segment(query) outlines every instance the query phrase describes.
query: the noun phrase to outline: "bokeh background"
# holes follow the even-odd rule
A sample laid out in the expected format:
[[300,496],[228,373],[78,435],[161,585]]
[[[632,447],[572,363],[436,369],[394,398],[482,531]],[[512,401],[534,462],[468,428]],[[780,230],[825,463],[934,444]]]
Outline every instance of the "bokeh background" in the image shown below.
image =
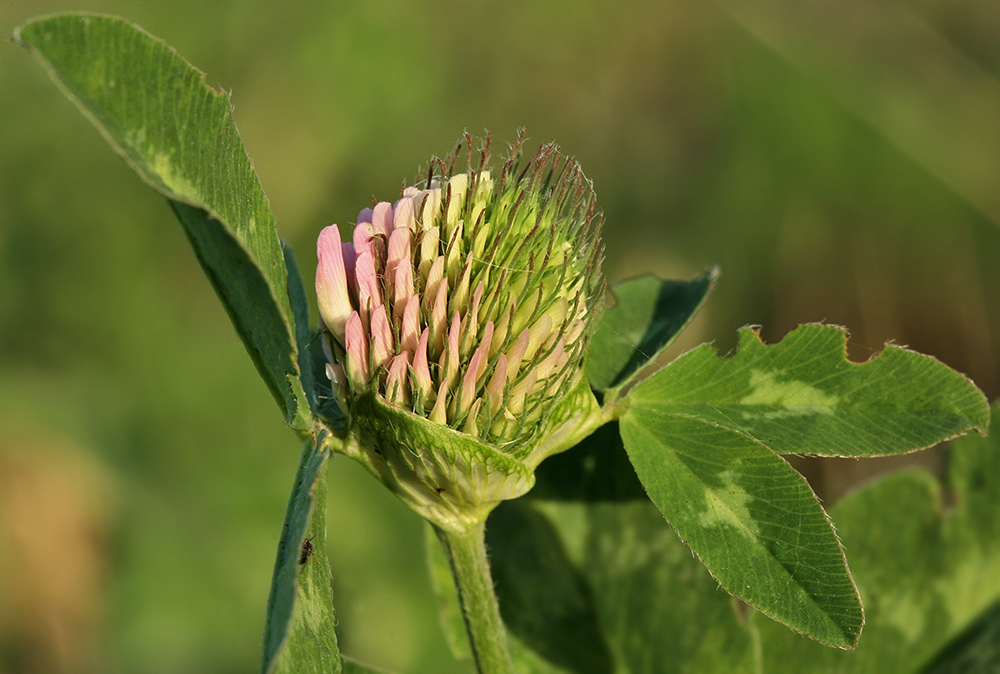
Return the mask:
[[[373,196],[391,199],[432,153],[447,153],[464,130],[510,141],[523,125],[534,142],[557,140],[593,178],[606,219],[607,275],[614,280],[646,272],[685,279],[718,262],[723,276],[707,308],[677,348],[713,339],[723,353],[734,347],[736,327],[757,323],[772,342],[800,322],[823,321],[851,328],[851,358],[864,361],[889,339],[935,356],[974,378],[993,400],[1000,389],[1000,5],[990,0],[817,0],[812,2],[653,0],[513,0],[500,4],[448,0],[143,2],[7,0],[0,5],[0,33],[37,14],[75,8],[124,15],[164,39],[232,95],[236,118],[286,240],[293,245],[307,279],[315,272],[315,235],[327,223],[350,223]],[[25,52],[0,43],[0,672],[247,672],[258,666],[265,604],[276,543],[300,448],[254,371],[164,200],[140,183]],[[426,579],[420,522],[357,467],[340,458],[332,463],[328,534],[344,651],[399,672],[460,672],[436,627],[437,610]],[[827,502],[890,461],[799,463]]]

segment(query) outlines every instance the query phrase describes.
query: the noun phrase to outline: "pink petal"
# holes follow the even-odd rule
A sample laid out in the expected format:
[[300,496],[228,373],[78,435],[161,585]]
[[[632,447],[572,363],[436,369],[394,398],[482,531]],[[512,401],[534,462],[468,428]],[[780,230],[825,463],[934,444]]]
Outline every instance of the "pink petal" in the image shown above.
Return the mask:
[[366,251],[359,254],[356,263],[356,276],[359,310],[362,318],[366,321],[371,311],[383,304],[372,255]]
[[482,399],[477,399],[471,407],[462,428],[462,432],[468,435],[479,436],[478,421],[479,412],[482,406]]
[[511,348],[507,353],[508,365],[508,380],[511,381],[516,377],[520,369],[522,361],[530,340],[530,331],[526,328],[521,333]]
[[372,239],[374,232],[373,225],[369,222],[359,222],[355,227],[353,231],[353,243],[356,254],[359,258],[365,251],[375,257],[375,248]]
[[358,388],[364,388],[370,381],[368,341],[359,314],[355,310],[348,319],[345,328],[345,345],[347,360],[347,371],[348,377],[353,385]]
[[531,360],[541,345],[550,335],[552,328],[552,318],[547,314],[543,314],[530,329],[530,338],[528,347],[523,357],[527,360]]
[[466,315],[463,325],[463,330],[462,349],[463,353],[468,353],[477,335],[479,324],[479,309],[484,290],[483,284],[481,281],[477,286],[476,290],[473,295],[471,308]]
[[467,308],[468,304],[473,257],[472,259],[471,253],[467,258],[455,290],[452,297],[453,307],[460,311],[465,312]]
[[410,400],[410,392],[407,383],[407,376],[409,365],[409,353],[404,351],[393,358],[389,368],[385,386],[386,398],[390,403],[396,403],[409,404]]
[[574,344],[583,332],[586,326],[585,321],[581,319],[575,319],[570,322],[565,332],[566,340],[568,345]]
[[[484,344],[473,354],[466,367],[466,371],[460,387],[456,416],[460,416],[468,410],[477,395],[479,381],[488,363],[487,358],[488,344]],[[492,323],[489,328],[492,332]]]
[[401,348],[407,351],[413,352],[416,348],[420,334],[419,313],[419,299],[416,295],[412,295],[407,303],[403,312],[400,336]]
[[480,364],[477,368],[476,377],[478,381],[483,375],[488,363],[489,353],[494,331],[493,321],[487,321],[484,332],[484,335],[473,357],[477,354],[481,356]]
[[447,395],[448,389],[447,382],[443,381],[438,390],[437,398],[428,419],[433,422],[438,424],[447,425],[448,420],[447,415]]
[[373,208],[363,208],[359,213],[355,224],[368,223],[372,223]]
[[425,228],[434,222],[439,213],[442,199],[441,188],[436,188],[424,191],[424,199],[420,206],[421,222]]
[[511,389],[507,407],[510,412],[515,415],[521,413],[524,409],[526,398],[534,389],[537,379],[537,374],[535,370],[531,369],[527,373],[523,379],[515,385]]
[[392,355],[393,351],[393,339],[392,332],[384,305],[378,305],[371,314],[372,352],[373,364],[375,369],[383,367]]
[[413,367],[414,373],[414,380],[417,390],[421,392],[425,399],[430,394],[432,386],[432,382],[427,355],[427,348],[430,331],[426,327],[420,337],[418,344],[414,353]]
[[491,351],[491,357],[505,344],[508,337],[508,332],[511,315],[511,311],[509,310],[504,312],[500,320],[497,324]]
[[554,326],[561,326],[567,316],[569,308],[569,304],[565,298],[557,298],[552,304],[546,312],[546,314],[550,316]]
[[447,344],[441,355],[438,362],[444,372],[443,380],[451,388],[456,382],[458,375],[460,362],[459,343],[460,328],[461,322],[457,311],[454,315],[449,332]]
[[385,240],[388,240],[393,230],[393,220],[392,205],[388,202],[380,202],[374,207],[371,221],[373,226],[374,233],[377,235],[381,234]]
[[422,292],[425,312],[430,310],[432,305],[430,303],[434,301],[437,295],[439,286],[444,278],[444,256],[439,256],[434,261],[425,279]]
[[387,256],[385,270],[385,278],[391,282],[394,290],[396,275],[400,265],[404,267],[411,267],[410,256],[410,248],[411,234],[410,230],[405,228],[393,231],[388,240],[387,249]]
[[413,229],[415,225],[414,214],[414,203],[412,198],[404,196],[396,204],[394,211],[394,228],[398,229],[402,228]]
[[432,353],[436,354],[440,353],[443,348],[445,336],[447,313],[448,287],[447,281],[445,280],[440,284],[431,312],[431,316],[429,326],[431,328],[432,340],[431,345]]
[[396,267],[399,263],[405,260],[409,266],[410,261],[412,234],[411,230],[404,228],[400,228],[394,230],[388,239],[387,268],[389,274],[394,275]]
[[491,416],[495,416],[502,407],[507,375],[507,362],[506,355],[501,354],[498,358],[492,377],[486,387],[485,393],[489,403],[489,409]]
[[440,228],[436,226],[425,230],[420,242],[420,255],[415,265],[420,276],[426,279],[428,275],[428,271],[439,255],[439,242]]
[[458,220],[464,207],[469,184],[469,174],[465,173],[461,173],[452,176],[448,181],[447,186],[448,207],[446,218],[446,223],[450,225]]
[[316,278],[317,299],[320,313],[326,326],[336,337],[338,341],[343,342],[345,325],[350,314],[353,310],[348,290],[347,277],[342,250],[339,230],[336,224],[322,229],[317,244],[318,264]]
[[551,375],[557,372],[557,365],[559,361],[565,354],[565,341],[561,336],[558,341],[545,358],[535,366],[538,371],[538,376],[539,380],[545,380]]
[[[398,265],[395,272],[395,281],[393,285],[394,299],[393,309],[394,315],[399,315],[405,308],[411,297],[415,297],[415,293],[413,282],[412,268],[407,260],[407,263]],[[418,308],[419,306],[419,297],[418,299]]]
[[452,231],[446,233],[448,244],[446,249],[447,253],[446,268],[447,273],[450,278],[456,278],[459,274],[463,263],[461,254],[463,246],[461,241],[463,225],[462,221],[458,221]]

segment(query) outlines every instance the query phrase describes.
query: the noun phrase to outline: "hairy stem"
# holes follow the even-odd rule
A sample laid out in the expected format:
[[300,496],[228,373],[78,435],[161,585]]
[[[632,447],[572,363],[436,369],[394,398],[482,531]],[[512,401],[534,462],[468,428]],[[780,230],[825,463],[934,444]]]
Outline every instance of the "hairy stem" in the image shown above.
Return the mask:
[[474,660],[479,674],[512,674],[513,668],[507,647],[506,631],[500,615],[485,547],[485,522],[479,522],[463,532],[450,531],[435,526],[435,530],[445,550],[456,585],[466,627],[470,640]]

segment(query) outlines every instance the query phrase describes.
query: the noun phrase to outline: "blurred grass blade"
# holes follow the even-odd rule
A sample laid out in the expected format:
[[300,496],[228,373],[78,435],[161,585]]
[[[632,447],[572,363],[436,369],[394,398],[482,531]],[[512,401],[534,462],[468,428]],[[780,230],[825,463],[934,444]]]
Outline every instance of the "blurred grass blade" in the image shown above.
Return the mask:
[[713,287],[718,276],[718,268],[713,268],[690,282],[661,280],[652,275],[646,275],[620,282],[610,289],[617,303],[606,310],[593,336],[589,366],[590,385],[598,391],[622,385],[669,344],[690,321],[702,305]]
[[[1000,225],[1000,166],[995,158],[1000,155],[1000,79],[976,58],[962,52],[952,35],[945,35],[919,16],[919,12],[936,13],[921,5],[844,0],[837,2],[790,3],[771,0],[752,2],[721,0],[716,4],[729,14],[736,24],[823,87],[892,144],[996,225]],[[962,7],[964,20],[989,25],[995,11],[993,3],[971,3]]]
[[341,674],[391,674],[386,670],[372,667],[354,660],[348,657],[343,657]]
[[631,460],[653,503],[719,582],[724,589],[778,621],[822,643],[843,648],[853,648],[861,632],[863,616],[860,600],[832,525],[805,480],[781,458],[748,436],[695,419],[671,414],[668,407],[640,386],[631,393],[632,404],[620,421],[623,440]]
[[199,260],[263,379],[284,411],[286,421],[301,431],[309,427],[309,410],[299,375],[293,313],[289,298],[287,273],[272,213],[234,123],[228,95],[207,86],[204,76],[162,41],[120,18],[83,14],[59,14],[28,21],[13,31],[13,41],[31,52],[75,104],[142,179],[169,200],[185,230]]
[[775,345],[765,345],[751,328],[741,330],[737,354],[721,359],[713,347],[706,344],[685,354],[637,386],[643,399],[655,399],[662,410],[699,419],[744,433],[779,453],[849,456],[889,455],[921,449],[975,429],[984,434],[989,425],[989,408],[985,396],[969,379],[933,358],[893,345],[886,345],[881,353],[861,365],[846,360],[846,332],[841,328],[816,324],[799,326]]
[[336,635],[330,571],[326,551],[326,491],[325,468],[329,453],[323,446],[326,430],[306,443],[287,508],[278,550],[267,609],[262,670],[264,674],[294,672],[341,672],[341,659]]

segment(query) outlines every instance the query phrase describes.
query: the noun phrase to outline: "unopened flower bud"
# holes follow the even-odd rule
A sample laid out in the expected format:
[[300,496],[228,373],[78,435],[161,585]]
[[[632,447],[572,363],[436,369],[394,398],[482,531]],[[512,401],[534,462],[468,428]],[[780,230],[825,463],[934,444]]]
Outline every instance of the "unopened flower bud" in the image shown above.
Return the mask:
[[[604,288],[600,226],[593,190],[576,162],[561,155],[554,145],[544,145],[535,156],[523,163],[521,139],[513,145],[509,158],[497,169],[490,166],[489,138],[481,152],[474,153],[466,136],[466,150],[432,162],[423,181],[405,189],[394,205],[383,201],[360,213],[349,243],[342,243],[336,224],[322,230],[318,243],[317,294],[337,394],[349,414],[347,451],[416,509],[439,524],[484,517],[497,501],[522,495],[533,483],[533,468],[547,455],[566,448],[549,439],[579,411],[589,412],[594,404],[584,372],[589,337],[601,311]],[[464,156],[465,169],[455,169]]]

